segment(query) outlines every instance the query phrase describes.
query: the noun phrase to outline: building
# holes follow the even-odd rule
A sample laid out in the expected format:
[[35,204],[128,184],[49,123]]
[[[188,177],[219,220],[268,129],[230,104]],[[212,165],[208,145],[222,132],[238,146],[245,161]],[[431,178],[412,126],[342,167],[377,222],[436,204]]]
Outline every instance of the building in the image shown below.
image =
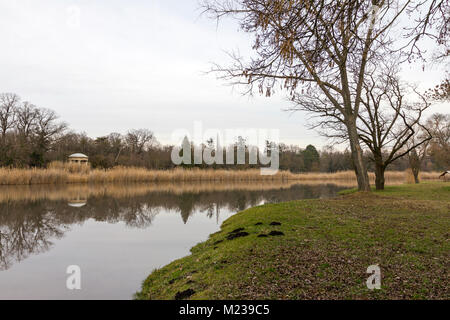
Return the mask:
[[87,205],[87,199],[77,199],[73,200],[69,200],[68,205],[69,206],[75,208],[81,208]]
[[89,159],[88,156],[85,155],[81,153],[77,153],[70,155],[68,158],[68,162],[71,163],[75,163],[88,164]]

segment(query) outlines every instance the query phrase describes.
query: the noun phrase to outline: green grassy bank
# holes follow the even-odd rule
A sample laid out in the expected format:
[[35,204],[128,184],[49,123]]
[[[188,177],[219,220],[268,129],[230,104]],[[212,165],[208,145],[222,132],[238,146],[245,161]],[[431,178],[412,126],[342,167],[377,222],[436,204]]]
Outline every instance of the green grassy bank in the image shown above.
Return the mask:
[[[242,212],[228,219],[221,227],[221,231],[211,235],[207,241],[192,248],[192,254],[155,271],[144,281],[141,292],[136,293],[136,299],[171,299],[178,298],[201,299],[450,299],[448,274],[450,245],[449,241],[450,219],[450,184],[441,182],[389,187],[383,192],[364,193],[348,192],[334,199],[324,200],[306,200],[260,206]],[[366,286],[367,267],[377,264],[382,268],[382,290],[369,291]]]

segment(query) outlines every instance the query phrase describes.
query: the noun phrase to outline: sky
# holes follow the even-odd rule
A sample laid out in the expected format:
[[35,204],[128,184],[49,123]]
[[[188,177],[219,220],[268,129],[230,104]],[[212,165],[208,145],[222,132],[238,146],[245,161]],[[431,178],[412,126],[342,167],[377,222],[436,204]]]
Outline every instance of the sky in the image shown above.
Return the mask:
[[[201,121],[204,128],[224,130],[248,128],[279,129],[281,142],[303,146],[313,144],[320,148],[330,143],[306,127],[308,116],[302,112],[291,113],[282,110],[290,107],[282,94],[270,98],[242,96],[238,90],[217,79],[215,75],[206,73],[215,61],[224,64],[228,61],[226,51],[239,49],[242,54],[251,53],[251,36],[240,31],[234,21],[226,21],[217,27],[216,22],[201,16],[197,0],[0,0],[0,37],[1,41],[0,60],[0,92],[13,92],[38,106],[53,109],[75,132],[84,132],[93,138],[114,132],[125,133],[130,129],[147,128],[153,131],[160,142],[172,144],[172,132],[181,129],[194,130],[194,122]],[[443,73],[439,67],[429,68],[423,73],[421,65],[409,65],[403,72],[408,81],[420,81],[422,88],[432,87],[442,79]],[[448,106],[440,105],[432,111],[448,112]]]

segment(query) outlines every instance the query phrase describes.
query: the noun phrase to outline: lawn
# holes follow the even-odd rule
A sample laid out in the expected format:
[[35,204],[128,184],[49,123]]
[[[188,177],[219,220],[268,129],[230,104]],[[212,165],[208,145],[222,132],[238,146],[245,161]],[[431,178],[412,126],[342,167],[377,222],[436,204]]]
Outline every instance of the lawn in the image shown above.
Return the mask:
[[[173,299],[177,298],[196,299],[450,299],[448,274],[450,245],[449,241],[450,219],[450,184],[442,182],[388,187],[385,191],[369,193],[346,192],[334,199],[305,200],[260,206],[239,213],[224,222],[219,232],[212,234],[208,240],[195,246],[189,255],[153,272],[144,282],[141,291],[136,294],[136,299]],[[381,290],[370,291],[366,285],[368,266],[379,264],[382,274]]]

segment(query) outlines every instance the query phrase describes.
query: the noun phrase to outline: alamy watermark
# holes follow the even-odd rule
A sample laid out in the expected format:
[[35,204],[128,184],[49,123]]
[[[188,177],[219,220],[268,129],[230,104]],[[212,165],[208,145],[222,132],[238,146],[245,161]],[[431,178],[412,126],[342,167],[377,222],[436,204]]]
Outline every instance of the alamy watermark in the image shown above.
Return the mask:
[[381,9],[379,6],[375,5],[373,5],[370,11],[369,20],[370,25],[369,26],[369,30],[373,30],[377,21],[378,21],[380,9]]
[[67,27],[68,27],[75,30],[80,28],[81,26],[81,11],[80,7],[76,5],[72,5],[72,6],[67,7],[66,11],[67,15],[67,19],[66,21]]
[[193,135],[186,129],[179,129],[172,133],[172,141],[175,146],[172,151],[171,157],[172,161],[175,165],[199,165],[203,164],[210,165],[245,165],[243,164],[266,166],[261,168],[261,175],[273,175],[277,173],[279,169],[279,138],[280,134],[278,129],[228,129],[224,130],[214,129],[208,129],[204,130],[202,122],[195,122]]
[[69,290],[81,290],[81,268],[76,265],[72,265],[67,267],[66,272],[69,276],[66,281],[66,288]]
[[367,274],[371,274],[366,283],[369,290],[376,290],[374,289],[380,290],[381,288],[381,268],[377,265],[372,265],[367,268]]

